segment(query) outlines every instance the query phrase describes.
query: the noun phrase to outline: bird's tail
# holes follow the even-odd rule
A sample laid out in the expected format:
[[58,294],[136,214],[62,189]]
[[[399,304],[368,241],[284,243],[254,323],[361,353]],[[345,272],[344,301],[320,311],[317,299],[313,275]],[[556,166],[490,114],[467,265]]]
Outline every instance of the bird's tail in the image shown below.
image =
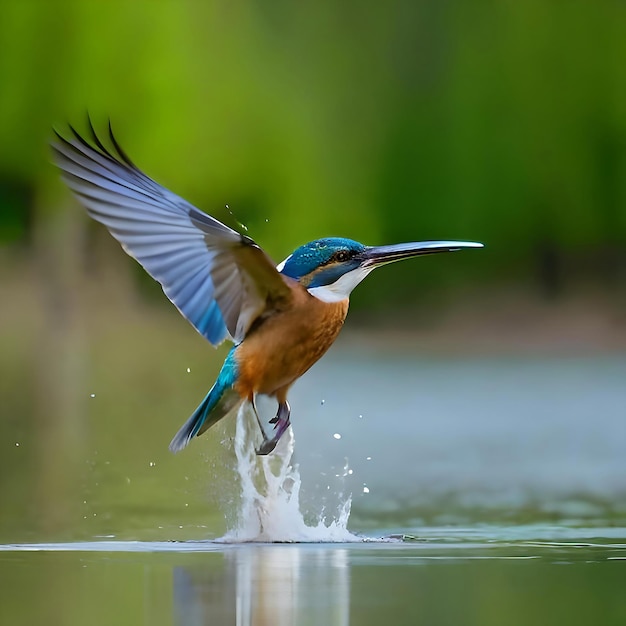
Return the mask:
[[232,387],[225,388],[218,379],[201,403],[173,438],[169,446],[170,451],[176,453],[184,448],[194,436],[200,435],[244,401]]

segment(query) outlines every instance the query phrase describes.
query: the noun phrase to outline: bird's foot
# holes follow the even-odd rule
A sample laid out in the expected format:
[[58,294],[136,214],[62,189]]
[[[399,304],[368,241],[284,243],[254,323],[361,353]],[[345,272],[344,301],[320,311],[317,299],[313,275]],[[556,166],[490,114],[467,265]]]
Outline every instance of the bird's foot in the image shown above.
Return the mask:
[[275,432],[274,436],[270,440],[264,436],[264,440],[261,445],[256,451],[257,454],[262,456],[270,454],[275,448],[278,442],[284,433],[290,426],[290,407],[286,401],[279,403],[277,415],[268,422],[274,424]]
[[255,450],[256,454],[259,456],[265,456],[271,453],[275,448],[278,442],[276,438],[270,439],[265,439],[259,448]]
[[274,436],[270,439],[264,439],[264,440],[258,449],[256,449],[256,454],[260,456],[264,456],[270,454],[274,450],[280,439],[284,433],[290,425],[290,421],[286,421],[278,424],[280,425]]

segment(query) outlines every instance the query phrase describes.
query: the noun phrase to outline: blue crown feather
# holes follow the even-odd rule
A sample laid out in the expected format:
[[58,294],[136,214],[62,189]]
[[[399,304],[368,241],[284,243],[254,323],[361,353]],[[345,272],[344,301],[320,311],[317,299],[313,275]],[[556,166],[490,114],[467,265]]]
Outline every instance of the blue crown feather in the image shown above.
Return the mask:
[[[285,262],[281,273],[294,279],[298,280],[308,275],[327,264],[338,251],[344,250],[355,255],[363,252],[366,248],[363,244],[347,238],[330,237],[309,242],[297,248]],[[351,269],[351,263],[331,267],[333,276],[324,277],[333,279],[325,281],[319,284],[329,284]],[[355,261],[354,268],[360,264]]]

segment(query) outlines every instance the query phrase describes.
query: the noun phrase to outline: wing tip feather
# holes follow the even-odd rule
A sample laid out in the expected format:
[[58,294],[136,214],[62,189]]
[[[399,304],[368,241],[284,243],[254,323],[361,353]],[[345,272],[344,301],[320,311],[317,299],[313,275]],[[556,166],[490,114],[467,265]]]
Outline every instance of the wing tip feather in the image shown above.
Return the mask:
[[[123,149],[116,138],[113,131],[111,119],[109,118],[107,123],[108,131],[108,136],[111,142],[112,149],[107,147],[95,129],[91,116],[87,110],[86,115],[87,136],[79,132],[71,123],[67,123],[67,127],[73,139],[69,139],[53,125],[52,130],[54,136],[50,141],[51,148],[58,154],[63,152],[59,146],[59,142],[70,149],[81,153],[85,156],[90,156],[88,152],[84,152],[83,147],[88,151],[92,151],[98,154],[98,156],[133,170],[136,172],[141,172]],[[74,139],[80,146],[73,142]]]

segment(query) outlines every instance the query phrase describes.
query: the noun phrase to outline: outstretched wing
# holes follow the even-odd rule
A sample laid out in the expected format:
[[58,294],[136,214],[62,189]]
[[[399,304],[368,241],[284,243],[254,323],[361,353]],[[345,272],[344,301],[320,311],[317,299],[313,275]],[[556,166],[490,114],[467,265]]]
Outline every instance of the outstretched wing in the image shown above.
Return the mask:
[[99,139],[90,123],[91,142],[84,139],[70,126],[73,136],[69,140],[57,133],[58,140],[52,144],[56,162],[66,183],[86,208],[90,216],[105,225],[129,255],[133,257],[161,284],[166,295],[199,332],[215,346],[227,338],[240,343],[256,318],[269,311],[284,308],[292,297],[291,291],[266,254],[249,237],[242,235],[201,211],[154,181],[136,167],[117,143],[109,123],[110,150]]

